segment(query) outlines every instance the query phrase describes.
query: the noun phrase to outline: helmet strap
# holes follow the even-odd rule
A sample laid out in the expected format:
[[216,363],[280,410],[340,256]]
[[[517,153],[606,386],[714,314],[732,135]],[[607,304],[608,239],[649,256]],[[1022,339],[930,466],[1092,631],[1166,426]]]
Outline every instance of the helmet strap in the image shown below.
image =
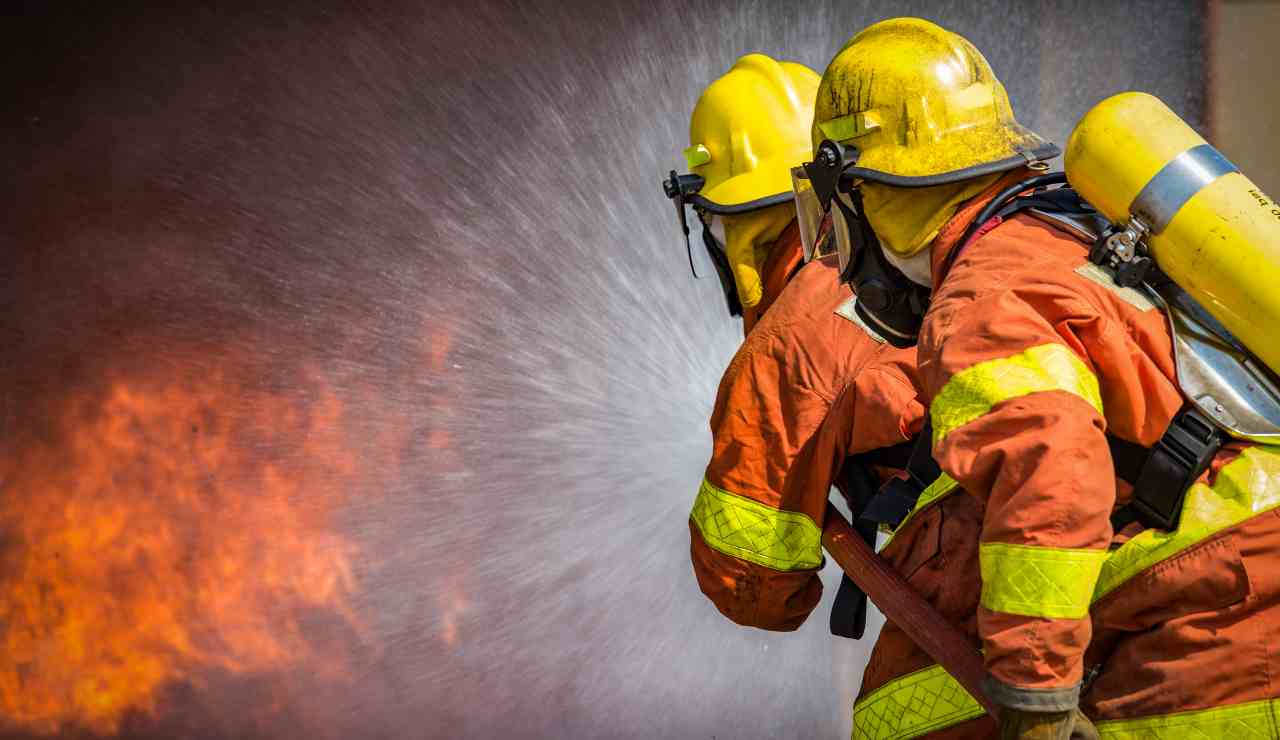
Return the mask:
[[[729,314],[735,317],[742,316],[743,312],[727,254],[722,246],[714,238],[710,224],[700,216],[702,227],[702,240],[707,253],[715,269],[724,294]],[[691,266],[692,257],[690,253]]]

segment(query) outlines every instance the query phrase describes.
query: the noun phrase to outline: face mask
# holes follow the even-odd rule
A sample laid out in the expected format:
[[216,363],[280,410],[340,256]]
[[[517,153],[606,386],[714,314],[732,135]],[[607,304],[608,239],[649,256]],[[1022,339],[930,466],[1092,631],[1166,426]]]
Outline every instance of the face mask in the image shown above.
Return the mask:
[[888,261],[916,284],[927,287],[932,286],[932,252],[931,248],[926,248],[909,257],[902,257],[888,250],[884,250],[884,256]]
[[918,285],[887,260],[874,232],[864,215],[860,190],[855,187],[838,194],[832,198],[831,209],[840,258],[841,279],[851,285],[856,297],[854,308],[859,317],[890,344],[899,348],[910,347],[916,343],[929,298],[929,288]]

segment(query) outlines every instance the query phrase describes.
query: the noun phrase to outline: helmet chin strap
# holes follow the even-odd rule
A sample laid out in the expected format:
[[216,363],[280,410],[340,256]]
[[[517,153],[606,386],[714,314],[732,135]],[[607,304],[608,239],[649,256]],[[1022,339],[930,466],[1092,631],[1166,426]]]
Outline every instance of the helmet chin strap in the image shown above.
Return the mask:
[[723,219],[717,216],[709,220],[702,220],[702,235],[704,246],[717,274],[725,299],[729,314],[734,317],[741,317],[743,313],[731,267],[723,246],[724,232]]

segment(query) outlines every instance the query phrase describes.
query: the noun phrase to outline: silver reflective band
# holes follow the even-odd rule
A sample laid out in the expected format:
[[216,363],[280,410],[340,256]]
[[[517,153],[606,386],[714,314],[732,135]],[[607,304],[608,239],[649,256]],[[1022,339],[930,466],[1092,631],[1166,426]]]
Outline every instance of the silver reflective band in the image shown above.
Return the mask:
[[848,320],[856,325],[860,328],[873,340],[879,344],[883,344],[887,341],[866,323],[862,319],[857,313],[855,308],[856,300],[855,295],[844,302],[836,309],[834,313]]
[[1157,234],[1163,231],[1181,207],[1202,189],[1223,175],[1238,171],[1237,167],[1209,144],[1202,144],[1187,150],[1164,166],[1146,185],[1131,204],[1129,211]]

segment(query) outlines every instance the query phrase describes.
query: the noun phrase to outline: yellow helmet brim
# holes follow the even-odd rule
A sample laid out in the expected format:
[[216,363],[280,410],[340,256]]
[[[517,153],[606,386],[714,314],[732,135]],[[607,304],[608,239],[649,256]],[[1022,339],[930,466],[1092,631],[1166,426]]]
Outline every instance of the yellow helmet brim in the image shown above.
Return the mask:
[[[885,146],[871,147],[860,153],[855,165],[845,170],[851,175],[869,181],[900,187],[929,187],[1007,171],[1039,161],[1053,159],[1061,154],[1059,147],[1017,123],[1008,121],[999,126],[986,126],[951,132],[944,138],[928,147],[908,148]],[[853,139],[848,145],[859,148],[859,139]]]

